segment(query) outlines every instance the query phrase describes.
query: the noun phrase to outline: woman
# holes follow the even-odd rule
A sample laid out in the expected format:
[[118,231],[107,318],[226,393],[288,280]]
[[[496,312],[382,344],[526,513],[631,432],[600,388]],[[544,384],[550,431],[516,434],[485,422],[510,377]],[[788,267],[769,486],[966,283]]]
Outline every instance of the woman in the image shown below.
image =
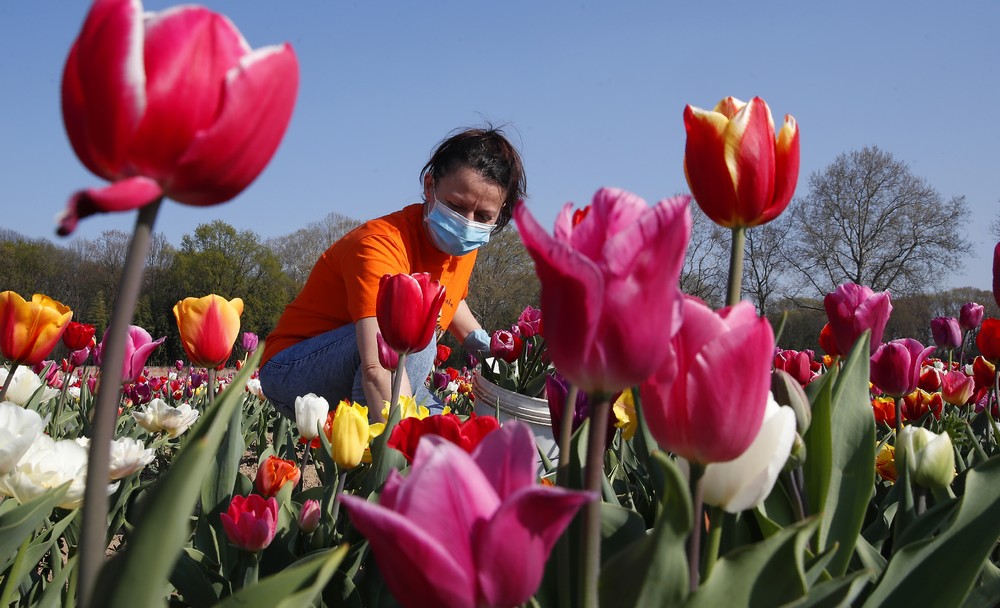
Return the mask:
[[[286,308],[273,332],[267,337],[259,376],[262,390],[281,414],[294,419],[294,398],[313,392],[334,404],[345,398],[374,406],[369,409],[372,418],[381,418],[382,403],[391,399],[390,372],[381,367],[378,356],[375,304],[380,278],[386,274],[426,272],[445,286],[445,298],[438,329],[448,329],[468,351],[478,354],[489,350],[489,339],[472,314],[465,300],[477,250],[509,222],[514,204],[524,196],[526,184],[520,155],[498,128],[462,130],[441,142],[420,173],[424,201],[364,224],[334,243],[318,260],[299,295]],[[401,394],[415,396],[418,402],[435,403],[423,384],[433,364],[437,344],[432,340],[427,348],[406,358]]]

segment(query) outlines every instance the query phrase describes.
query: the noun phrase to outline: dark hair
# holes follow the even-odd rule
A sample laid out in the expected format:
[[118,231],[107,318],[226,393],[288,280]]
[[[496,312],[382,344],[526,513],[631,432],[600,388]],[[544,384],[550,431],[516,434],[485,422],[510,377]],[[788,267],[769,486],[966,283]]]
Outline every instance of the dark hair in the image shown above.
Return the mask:
[[436,181],[459,167],[468,167],[477,171],[486,180],[499,186],[505,195],[493,233],[499,232],[511,219],[514,204],[526,194],[526,181],[522,161],[519,154],[500,129],[487,124],[486,128],[469,128],[457,130],[439,144],[420,173],[421,185],[428,173]]

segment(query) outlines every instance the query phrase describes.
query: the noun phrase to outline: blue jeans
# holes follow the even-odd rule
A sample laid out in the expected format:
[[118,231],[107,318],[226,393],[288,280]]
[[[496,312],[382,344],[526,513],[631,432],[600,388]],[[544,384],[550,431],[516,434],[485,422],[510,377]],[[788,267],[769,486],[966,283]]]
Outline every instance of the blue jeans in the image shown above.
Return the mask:
[[[311,393],[325,397],[333,409],[343,398],[367,405],[362,386],[361,361],[357,343],[355,325],[349,324],[295,344],[276,354],[260,369],[259,378],[264,393],[278,412],[291,420],[295,419],[294,405],[296,397]],[[434,413],[439,413],[443,406],[425,387],[425,381],[431,370],[436,354],[436,343],[433,339],[424,350],[409,354],[405,361],[406,372],[417,403],[422,403]]]

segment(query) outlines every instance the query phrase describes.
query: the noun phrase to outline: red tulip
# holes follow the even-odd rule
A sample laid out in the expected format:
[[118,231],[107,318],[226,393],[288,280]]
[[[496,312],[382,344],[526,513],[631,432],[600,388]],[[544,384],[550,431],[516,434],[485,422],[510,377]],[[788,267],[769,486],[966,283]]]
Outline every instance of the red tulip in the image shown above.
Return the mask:
[[96,0],[67,58],[62,81],[63,120],[71,143],[82,163],[97,176],[113,182],[111,186],[74,193],[59,224],[59,234],[71,234],[79,219],[96,213],[132,210],[165,196],[189,205],[213,205],[233,198],[255,179],[272,157],[289,123],[298,88],[298,63],[289,44],[252,50],[227,17],[198,6],[185,6],[145,15],[140,2],[125,0]]
[[930,326],[933,338],[938,347],[945,349],[956,348],[962,345],[962,334],[958,319],[951,317],[937,317],[930,320]]
[[819,342],[821,347],[827,355],[832,357],[837,356],[842,356],[842,354],[839,350],[835,339],[832,330],[830,323],[829,322],[824,325],[820,333]]
[[62,338],[64,344],[69,350],[74,351],[83,349],[92,345],[96,329],[93,325],[71,321],[67,326]]
[[912,392],[904,396],[901,408],[902,413],[905,420],[913,421],[917,421],[929,412],[933,414],[936,419],[940,419],[943,409],[944,402],[941,393],[937,392],[929,393],[920,389],[917,389]]
[[[753,306],[745,301],[715,313],[700,300],[689,297],[685,303],[683,324],[672,342],[674,358],[668,359],[665,368],[641,385],[642,408],[650,430],[660,446],[688,460],[704,464],[728,461],[740,456],[755,439],[762,424],[771,384],[771,363],[774,346],[773,332],[767,319],[758,317]],[[668,368],[676,364],[676,378],[671,379],[673,370]]]
[[833,292],[827,294],[824,299],[824,306],[828,317],[829,323],[838,351],[845,355],[849,353],[854,344],[864,331],[870,330],[870,353],[873,354],[882,342],[882,337],[892,309],[889,292],[874,293],[871,288],[850,283],[839,285]]
[[444,438],[471,453],[487,435],[500,427],[499,422],[494,416],[478,416],[472,412],[464,423],[454,414],[450,413],[422,418],[410,417],[402,419],[393,430],[387,445],[399,451],[406,457],[407,461],[412,462],[421,437],[428,435],[436,435]]
[[234,496],[226,512],[219,514],[225,534],[232,544],[246,551],[253,552],[259,551],[267,547],[273,539],[276,531],[278,514],[278,505],[276,499],[272,497],[266,499],[256,494],[251,494],[245,497],[240,495]]
[[379,361],[381,366],[387,370],[394,371],[397,369],[399,356],[397,352],[390,347],[385,341],[381,332],[377,332],[376,336],[377,340]]
[[541,310],[534,308],[529,305],[523,310],[518,319],[517,324],[521,337],[526,339],[532,337],[541,333]]
[[294,461],[282,459],[272,455],[266,458],[260,465],[257,471],[254,484],[255,490],[264,497],[274,496],[287,483],[291,483],[293,487],[299,482],[301,474],[299,469]]
[[876,423],[884,423],[890,428],[895,428],[896,423],[895,410],[895,400],[890,397],[877,397],[872,400],[873,413]]
[[987,318],[982,323],[979,332],[976,337],[976,343],[979,350],[984,358],[995,364],[1000,360],[1000,319],[992,318]]
[[439,366],[449,358],[451,354],[452,349],[446,345],[442,344],[438,344],[436,350],[435,365]]
[[567,204],[557,218],[553,237],[547,234],[521,202],[515,206],[514,215],[522,240],[535,263],[541,286],[541,306],[545,335],[552,362],[567,379],[586,391],[612,393],[640,383],[662,366],[670,351],[669,341],[679,327],[682,301],[678,286],[691,226],[688,196],[661,201],[651,208],[638,196],[621,190],[603,188],[595,194],[590,211],[574,226],[572,204]]
[[244,305],[241,298],[234,298],[228,301],[221,296],[213,294],[199,298],[189,297],[177,302],[173,308],[183,348],[193,365],[211,369],[220,367],[230,358],[240,327],[240,319]]
[[429,273],[416,273],[412,275],[401,273],[394,275],[385,274],[381,279],[376,301],[376,317],[384,340],[391,348],[400,353],[409,353],[423,350],[430,342],[434,336],[445,295],[445,289],[437,280],[432,280]]
[[943,373],[935,367],[931,365],[926,365],[921,369],[917,387],[930,392],[938,391],[942,387]]
[[999,307],[1000,305],[1000,243],[997,243],[994,250],[993,269],[993,282],[992,284],[994,297]]
[[812,370],[812,351],[779,350],[774,357],[774,367],[788,373],[803,386],[805,386],[819,375]]
[[762,99],[755,97],[748,104],[729,96],[723,100],[710,112],[688,105],[683,113],[687,136],[684,163],[686,177],[696,202],[708,217],[724,227],[755,226],[771,221],[783,212],[791,200],[796,186],[799,169],[799,134],[794,117],[786,115],[784,124],[776,138],[770,109]]
[[933,347],[924,348],[920,342],[909,338],[892,341],[880,346],[871,358],[871,365],[870,369],[871,381],[886,394],[898,398],[909,394],[917,388],[920,376],[920,372],[923,362],[934,349]]
[[520,355],[523,349],[523,341],[511,332],[506,330],[496,330],[491,337],[490,351],[493,356],[500,358],[509,363],[516,361]]

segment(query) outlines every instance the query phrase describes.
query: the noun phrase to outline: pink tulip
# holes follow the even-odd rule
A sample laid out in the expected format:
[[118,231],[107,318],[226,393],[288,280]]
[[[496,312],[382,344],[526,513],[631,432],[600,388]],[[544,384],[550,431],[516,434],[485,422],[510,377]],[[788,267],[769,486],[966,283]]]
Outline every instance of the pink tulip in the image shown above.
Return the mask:
[[982,321],[985,311],[984,306],[975,302],[968,302],[960,308],[959,324],[962,330],[969,331],[978,328]]
[[813,356],[813,352],[809,350],[801,351],[779,349],[775,354],[774,361],[774,367],[784,371],[791,375],[800,385],[805,386],[815,378],[819,374],[812,369]]
[[870,351],[872,355],[882,342],[882,338],[892,307],[888,291],[875,293],[871,288],[850,283],[839,285],[833,292],[827,294],[824,299],[824,304],[833,336],[840,353],[847,355],[859,337],[867,330],[871,330],[870,343]]
[[276,532],[278,512],[278,505],[276,499],[272,497],[265,500],[261,495],[251,494],[245,497],[240,495],[234,496],[226,512],[219,514],[225,534],[232,544],[246,551],[253,552],[259,551],[267,547],[273,539]]
[[225,202],[240,193],[266,166],[281,140],[290,119],[298,89],[298,63],[289,44],[253,50],[227,17],[198,6],[177,7],[158,13],[145,13],[137,0],[96,0],[67,58],[62,81],[63,118],[70,142],[82,163],[97,176],[113,182],[109,187],[84,190],[73,195],[59,224],[59,234],[71,234],[79,219],[96,213],[132,210],[166,195],[184,204],[203,206]]
[[402,273],[394,275],[386,274],[381,278],[376,301],[376,316],[383,339],[391,348],[400,353],[409,353],[423,350],[433,338],[445,296],[445,288],[436,280],[432,280],[430,273],[415,273],[411,275]]
[[768,320],[758,317],[752,304],[745,302],[714,312],[700,300],[689,297],[685,303],[683,324],[671,343],[675,352],[662,369],[641,386],[643,412],[653,436],[661,446],[688,460],[704,464],[729,461],[741,455],[751,444],[760,430],[770,391],[772,354],[774,350],[774,335]]
[[91,347],[84,347],[84,348],[72,351],[70,354],[70,364],[74,367],[78,367],[84,364],[90,356],[91,352]]
[[319,501],[314,499],[308,499],[303,504],[300,511],[298,521],[299,528],[303,533],[308,534],[313,532],[318,528],[322,515]]
[[241,339],[241,345],[244,351],[251,353],[257,349],[259,343],[259,339],[258,335],[252,332],[243,332]]
[[529,305],[522,312],[519,317],[516,325],[521,337],[526,339],[532,337],[541,333],[541,310],[534,308]]
[[[134,325],[129,327],[126,337],[125,350],[122,373],[122,383],[134,382],[142,373],[147,360],[151,354],[165,339],[164,337],[154,341],[148,332],[142,328]],[[105,331],[102,342],[95,349],[94,354],[95,364],[101,366],[102,362],[101,354],[110,329]]]
[[583,390],[612,393],[640,383],[662,366],[670,351],[669,341],[679,327],[682,301],[678,284],[691,227],[688,195],[662,200],[651,208],[639,197],[623,190],[604,188],[596,192],[592,204],[580,220],[575,222],[572,204],[565,205],[556,220],[554,236],[548,235],[522,202],[513,211],[522,240],[534,260],[541,285],[542,324],[552,361],[564,376]]
[[528,600],[540,586],[547,557],[557,539],[583,504],[597,497],[590,493],[536,485],[537,457],[532,434],[525,423],[514,421],[487,435],[471,455],[458,446],[436,436],[421,437],[409,474],[405,478],[392,469],[376,505],[360,497],[346,495],[341,497],[355,527],[369,540],[375,559],[394,598],[405,607],[434,606],[444,608],[487,606],[517,606]]
[[958,348],[962,342],[962,334],[958,319],[951,317],[935,317],[930,322],[930,326],[935,344],[942,349]]
[[916,390],[920,378],[921,368],[924,361],[934,349],[934,347],[924,348],[920,342],[910,338],[894,340],[880,346],[871,358],[871,365],[870,369],[871,381],[886,394],[898,398],[906,395]]
[[941,390],[944,401],[952,405],[959,406],[965,405],[971,398],[975,390],[975,379],[961,371],[953,371],[944,375]]

